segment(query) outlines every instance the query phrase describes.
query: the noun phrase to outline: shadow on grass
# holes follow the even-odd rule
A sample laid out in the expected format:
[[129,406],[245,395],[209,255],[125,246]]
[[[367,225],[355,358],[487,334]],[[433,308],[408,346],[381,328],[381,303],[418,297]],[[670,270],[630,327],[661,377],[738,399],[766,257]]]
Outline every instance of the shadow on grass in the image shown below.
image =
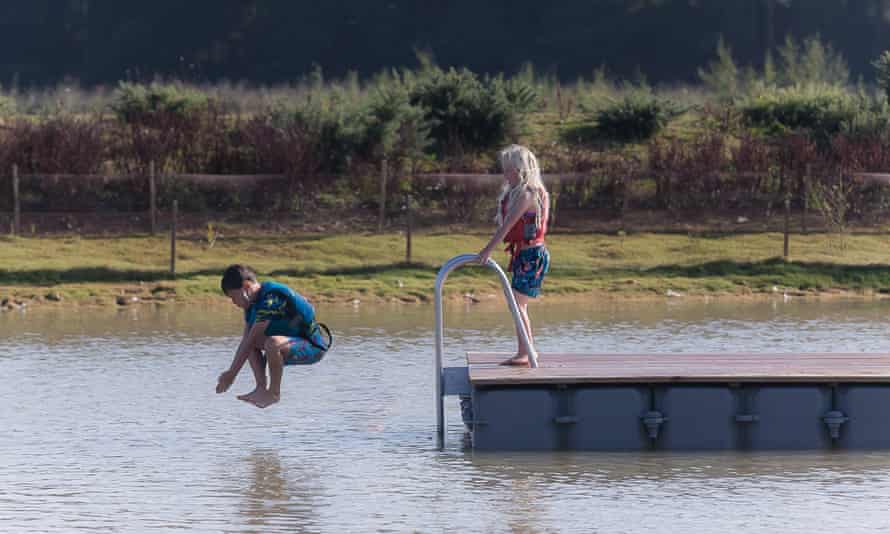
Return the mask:
[[[651,277],[701,279],[719,277],[728,279],[757,278],[762,282],[804,289],[822,289],[832,287],[890,289],[890,265],[882,264],[858,265],[817,262],[800,262],[786,263],[779,257],[756,262],[744,262],[725,260],[686,265],[666,265],[640,270],[621,268],[592,270],[588,268],[556,267],[550,276],[579,279]],[[67,283],[159,282],[172,280],[169,272],[162,270],[125,270],[97,267],[62,270],[43,269],[16,271],[0,269],[0,285],[49,285]],[[320,276],[345,276],[366,277],[397,274],[434,276],[440,266],[423,263],[398,263],[324,269],[280,269],[261,274],[260,278]],[[206,269],[176,273],[176,280],[185,280],[208,276],[221,276],[224,266],[217,269]],[[473,275],[474,269],[461,269],[450,276]]]
[[569,126],[561,130],[559,134],[559,138],[562,143],[579,148],[589,148],[602,150],[614,146],[623,146],[638,143],[644,140],[637,137],[630,136],[626,138],[618,138],[605,132],[594,123],[587,123]]
[[[168,270],[127,270],[102,267],[85,267],[81,268],[55,270],[49,269],[40,269],[15,271],[0,269],[0,284],[7,285],[49,285],[65,283],[91,283],[136,282],[140,281],[151,282],[168,281],[172,279]],[[177,273],[176,279],[185,279],[211,275],[221,275],[223,269],[206,269],[195,271]]]
[[602,143],[602,138],[595,124],[582,124],[575,125],[565,128],[559,133],[559,137],[562,142],[577,147],[586,147],[592,145],[598,145]]

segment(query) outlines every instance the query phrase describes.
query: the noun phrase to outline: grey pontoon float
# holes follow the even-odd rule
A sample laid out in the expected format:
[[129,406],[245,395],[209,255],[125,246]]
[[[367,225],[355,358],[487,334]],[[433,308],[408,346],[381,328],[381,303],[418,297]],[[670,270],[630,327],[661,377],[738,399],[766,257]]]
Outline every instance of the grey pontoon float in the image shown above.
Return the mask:
[[[443,320],[442,287],[451,271],[467,264],[480,264],[477,254],[466,254],[450,259],[439,271],[435,287],[435,375],[438,443],[442,448],[445,438],[444,397],[457,396],[473,448],[480,450],[708,450],[731,449],[768,450],[857,449],[890,449],[890,354],[878,353],[670,354],[538,354],[532,349],[529,368],[497,365],[510,354],[467,353],[467,366],[442,368]],[[497,273],[518,331],[526,337],[507,276],[491,258],[486,265]]]

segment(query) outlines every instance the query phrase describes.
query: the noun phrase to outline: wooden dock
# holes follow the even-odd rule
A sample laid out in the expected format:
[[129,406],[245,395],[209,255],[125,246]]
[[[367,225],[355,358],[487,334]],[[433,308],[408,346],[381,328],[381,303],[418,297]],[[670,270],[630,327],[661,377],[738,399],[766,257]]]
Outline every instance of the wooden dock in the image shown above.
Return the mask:
[[680,384],[729,383],[852,383],[890,383],[890,353],[650,353],[584,354],[549,353],[539,354],[539,368],[498,365],[512,355],[507,353],[468,353],[469,382],[475,386],[554,384],[650,384],[676,383]]

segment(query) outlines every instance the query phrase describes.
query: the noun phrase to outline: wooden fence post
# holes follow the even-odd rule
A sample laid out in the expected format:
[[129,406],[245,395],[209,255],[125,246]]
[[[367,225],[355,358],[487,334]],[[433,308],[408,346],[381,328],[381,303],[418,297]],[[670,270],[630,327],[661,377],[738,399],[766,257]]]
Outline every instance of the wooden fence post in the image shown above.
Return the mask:
[[561,184],[560,177],[556,177],[553,181],[550,190],[549,220],[547,221],[548,227],[552,228],[555,224],[558,204],[558,199],[561,192]]
[[412,232],[413,228],[412,209],[412,196],[408,192],[405,199],[406,213],[406,264],[411,264],[412,260]]
[[783,257],[786,262],[789,258],[789,244],[790,222],[790,193],[786,194],[784,203],[785,209],[784,234],[783,253]]
[[156,196],[157,192],[156,187],[156,179],[155,164],[152,160],[149,165],[149,190],[150,200],[149,198],[150,213],[151,235],[156,235],[157,229],[157,211]]
[[809,204],[808,200],[809,194],[809,183],[811,179],[811,166],[807,163],[802,185],[802,204],[801,227],[801,232],[804,236],[808,233],[807,228],[807,224],[808,208]]
[[630,183],[634,176],[633,174],[629,174],[621,181],[621,203],[619,207],[620,231],[627,233],[627,226],[625,217],[629,203],[629,196],[631,188]]
[[21,213],[20,200],[19,181],[18,166],[13,163],[12,170],[13,204],[13,235],[21,235]]
[[173,200],[172,205],[171,237],[170,269],[170,274],[174,279],[176,275],[176,242],[178,210],[178,200]]
[[388,162],[386,158],[384,158],[381,163],[381,179],[380,202],[378,225],[378,231],[382,233],[385,215],[386,191],[388,168]]

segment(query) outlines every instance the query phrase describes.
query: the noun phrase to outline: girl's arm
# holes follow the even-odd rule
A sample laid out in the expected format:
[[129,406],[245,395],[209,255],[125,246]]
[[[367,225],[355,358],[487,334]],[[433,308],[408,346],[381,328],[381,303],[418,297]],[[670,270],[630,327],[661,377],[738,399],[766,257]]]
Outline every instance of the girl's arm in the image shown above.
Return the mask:
[[542,191],[543,208],[542,215],[542,220],[549,230],[550,224],[550,197],[549,193],[546,189]]
[[501,225],[496,231],[488,243],[479,254],[481,264],[486,264],[493,250],[502,241],[509,231],[521,217],[534,204],[534,195],[531,190],[526,189],[516,201],[508,212]]

